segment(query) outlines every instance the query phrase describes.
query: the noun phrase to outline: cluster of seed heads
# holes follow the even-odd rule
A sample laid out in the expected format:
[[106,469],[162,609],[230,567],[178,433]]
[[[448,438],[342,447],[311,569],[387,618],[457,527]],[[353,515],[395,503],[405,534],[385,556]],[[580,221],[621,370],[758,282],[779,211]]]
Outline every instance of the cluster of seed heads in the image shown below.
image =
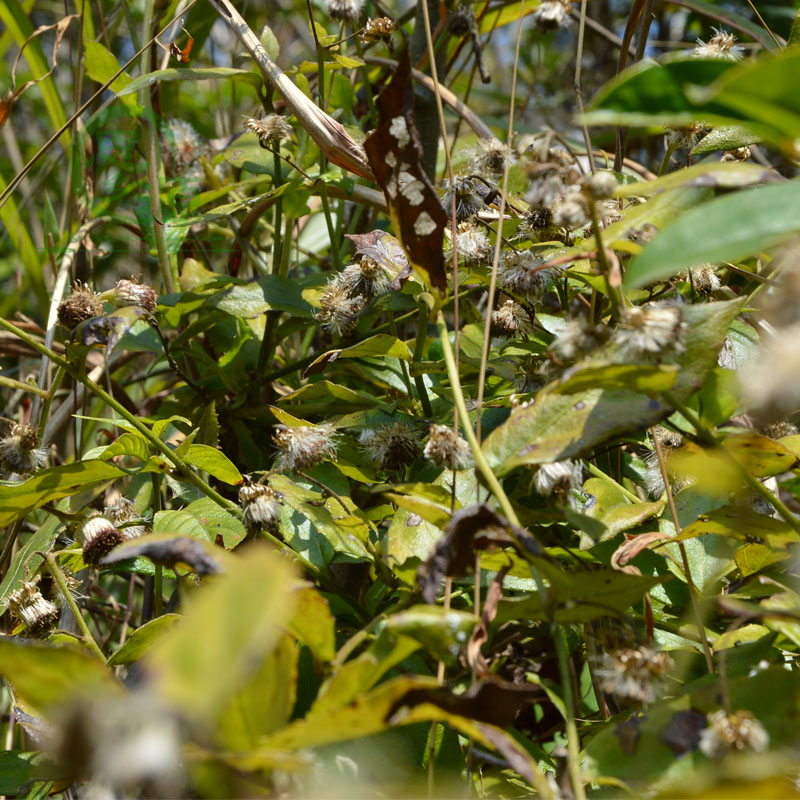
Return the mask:
[[729,753],[746,752],[763,753],[769,748],[769,735],[759,720],[750,711],[742,710],[730,714],[721,709],[708,715],[708,726],[701,731],[699,745],[702,752],[711,759],[720,759]]
[[47,449],[39,446],[37,435],[31,426],[27,424],[14,423],[9,434],[0,439],[0,470],[11,475],[28,475],[45,465],[48,453]]
[[412,424],[398,421],[390,424],[371,429],[366,429],[360,434],[359,441],[367,458],[372,462],[382,468],[389,471],[396,471],[401,470],[413,463],[420,456],[422,449],[420,431]]
[[273,440],[280,450],[275,463],[277,469],[293,472],[301,472],[309,469],[325,460],[334,458],[336,453],[337,438],[334,426],[328,423],[315,426],[292,427],[277,425]]
[[636,646],[621,647],[610,652],[603,652],[595,662],[594,671],[595,677],[599,680],[604,691],[620,696],[630,698],[646,704],[652,702],[660,695],[660,690],[674,663],[670,656],[653,646],[641,644]]
[[36,576],[32,581],[24,581],[20,587],[9,594],[8,598],[9,608],[12,614],[23,623],[28,633],[33,636],[39,636],[47,632],[56,622],[59,616],[59,607],[45,598],[41,593],[38,587],[40,576]]
[[326,8],[331,19],[346,23],[356,24],[360,18],[365,4],[365,0],[326,0]]
[[262,117],[246,117],[243,123],[245,130],[256,134],[261,148],[272,149],[282,140],[290,137],[293,130],[291,125],[280,115],[272,113]]
[[279,493],[266,484],[246,482],[239,491],[238,497],[243,513],[242,521],[248,533],[252,535],[262,531],[275,534],[279,532],[279,522],[281,505]]
[[429,437],[423,451],[425,456],[437,466],[446,468],[454,471],[467,469],[473,465],[472,455],[468,443],[448,426],[437,424],[431,424],[429,432]]

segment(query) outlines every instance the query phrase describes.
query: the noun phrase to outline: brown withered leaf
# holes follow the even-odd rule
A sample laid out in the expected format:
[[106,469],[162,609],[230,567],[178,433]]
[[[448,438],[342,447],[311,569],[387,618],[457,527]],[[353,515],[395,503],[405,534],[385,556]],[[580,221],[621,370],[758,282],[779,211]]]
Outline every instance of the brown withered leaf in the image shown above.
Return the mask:
[[611,561],[611,566],[615,568],[624,570],[626,564],[643,550],[655,543],[671,537],[658,532],[651,532],[634,535],[625,534],[625,540],[617,549],[612,556]]
[[401,708],[430,703],[449,713],[503,728],[512,724],[519,710],[531,702],[547,701],[547,695],[541,687],[530,684],[520,686],[495,678],[475,684],[461,694],[456,694],[446,687],[411,689],[396,701],[385,717],[390,720]]
[[101,560],[101,564],[112,564],[120,561],[138,557],[146,557],[156,564],[171,568],[181,564],[191,568],[196,574],[201,576],[220,573],[222,569],[220,565],[208,555],[202,543],[198,540],[187,537],[178,537],[159,540],[149,536],[134,542],[121,544]]
[[483,677],[489,674],[488,665],[481,652],[481,648],[488,638],[489,628],[497,613],[497,606],[503,595],[502,587],[505,576],[510,568],[510,564],[502,568],[493,579],[486,597],[480,622],[476,626],[465,649],[467,662],[474,673]]
[[481,503],[456,512],[452,516],[430,557],[418,569],[417,578],[424,600],[429,603],[435,603],[437,591],[444,577],[464,577],[473,566],[476,551],[493,550],[514,544],[507,530],[512,529],[517,540],[533,554],[538,554],[542,551],[530,533],[517,527],[512,527],[506,518]]
[[377,229],[365,234],[345,234],[345,236],[353,241],[357,253],[367,256],[386,269],[394,277],[390,285],[395,290],[399,291],[403,283],[412,274],[412,269],[401,243],[393,236],[385,231]]
[[421,166],[422,147],[414,122],[411,101],[410,62],[407,47],[400,58],[393,77],[376,101],[379,113],[378,127],[365,139],[364,146],[372,170],[385,195],[395,227],[412,267],[420,273],[430,285],[443,294],[448,290],[442,239],[448,219],[437,192]]

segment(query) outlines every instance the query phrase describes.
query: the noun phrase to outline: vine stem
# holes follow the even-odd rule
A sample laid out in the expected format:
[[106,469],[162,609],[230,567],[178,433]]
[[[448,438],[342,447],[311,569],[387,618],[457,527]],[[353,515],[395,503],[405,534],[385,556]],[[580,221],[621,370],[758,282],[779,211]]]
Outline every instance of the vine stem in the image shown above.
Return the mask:
[[45,557],[45,562],[48,570],[58,585],[66,601],[70,608],[83,635],[83,639],[87,645],[100,660],[105,664],[106,658],[88,627],[86,622],[66,583],[63,573],[58,565],[55,557],[52,553],[48,553]]
[[640,498],[635,494],[627,489],[589,461],[587,459],[584,463],[589,473],[598,478],[613,486],[632,502],[637,504],[642,502]]

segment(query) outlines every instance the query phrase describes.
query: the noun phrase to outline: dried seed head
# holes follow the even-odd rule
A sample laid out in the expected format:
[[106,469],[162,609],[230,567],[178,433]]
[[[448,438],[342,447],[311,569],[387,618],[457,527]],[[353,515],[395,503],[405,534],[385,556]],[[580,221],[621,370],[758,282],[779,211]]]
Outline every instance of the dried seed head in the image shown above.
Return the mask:
[[[680,479],[670,470],[669,459],[671,451],[681,446],[684,437],[664,426],[658,425],[652,429],[651,438],[655,437],[661,447],[672,489],[674,493],[686,483]],[[644,458],[647,468],[644,478],[645,487],[651,497],[660,497],[666,489],[657,453],[654,448]]]
[[520,305],[512,300],[508,300],[497,310],[492,313],[490,325],[490,332],[492,336],[511,338],[528,333],[531,325],[531,321],[527,311]]
[[337,441],[334,425],[326,423],[315,426],[306,426],[293,428],[278,424],[274,437],[274,442],[280,449],[275,465],[277,469],[295,472],[299,472],[309,469],[325,460],[335,457]]
[[382,41],[391,42],[392,35],[396,28],[396,22],[388,17],[379,17],[367,21],[360,35],[362,43],[367,44],[378,41]]
[[550,351],[562,361],[572,361],[602,345],[609,337],[608,327],[600,324],[592,325],[583,314],[566,320],[564,327],[558,334],[550,347]]
[[581,461],[565,460],[540,465],[534,476],[534,486],[540,495],[558,500],[571,499],[573,494],[581,489],[582,483],[583,467]]
[[800,350],[797,346],[797,338],[800,334],[800,322],[787,327],[775,329],[773,335],[763,335],[758,356],[751,359],[743,371],[741,383],[748,409],[759,418],[760,423],[782,419],[800,409]]
[[320,298],[320,307],[315,316],[325,330],[343,336],[352,332],[357,323],[359,314],[367,303],[367,299],[362,296],[351,296],[345,287],[335,280],[328,284]]
[[112,524],[120,530],[125,540],[133,540],[149,533],[150,529],[145,525],[126,525],[126,523],[139,519],[139,515],[135,511],[133,503],[128,499],[120,496],[117,501],[112,504],[104,506],[103,515],[111,520]]
[[533,301],[539,301],[546,289],[551,272],[542,268],[543,261],[537,257],[529,250],[510,250],[502,254],[502,263],[499,270],[499,278],[500,284],[504,290],[523,296]]
[[634,306],[625,310],[620,323],[614,334],[614,341],[617,347],[616,355],[619,360],[626,362],[645,359],[652,360],[662,360],[684,351],[683,338],[686,328],[682,311],[678,306],[653,303],[638,307]]
[[446,425],[432,424],[429,431],[429,438],[424,449],[424,456],[438,466],[443,466],[454,471],[468,469],[474,464],[468,443]]
[[[66,569],[63,569],[63,576],[67,590],[73,599],[77,600],[86,598],[80,593],[81,585],[81,581],[74,577],[72,573]],[[56,606],[62,611],[70,606],[67,597],[63,592],[58,583],[54,582],[52,592],[52,599]]]
[[469,169],[471,173],[477,174],[490,181],[500,182],[507,164],[513,163],[513,157],[509,147],[497,139],[480,139],[477,144],[469,163]]
[[581,183],[587,196],[594,200],[602,200],[612,197],[614,192],[618,185],[617,179],[612,172],[606,171],[601,171],[593,175],[586,176]]
[[262,530],[272,533],[277,533],[279,529],[280,503],[279,494],[269,486],[261,483],[245,483],[239,491],[238,498],[243,511],[242,521],[249,534],[254,534]]
[[365,3],[364,0],[326,0],[326,7],[329,15],[332,19],[344,22],[356,23],[359,19]]
[[329,286],[336,286],[342,288],[350,298],[360,297],[368,301],[389,291],[390,287],[390,282],[382,265],[368,256],[361,256],[358,262],[347,266],[329,282]]
[[533,175],[530,186],[524,200],[530,205],[532,211],[543,211],[554,212],[557,206],[567,192],[567,187],[558,168],[552,168],[542,169],[537,166]]
[[103,307],[98,295],[92,291],[88,284],[82,284],[79,280],[73,283],[71,294],[62,300],[58,307],[57,315],[59,323],[68,330],[74,329],[77,325],[86,320],[103,314]]
[[485,205],[483,198],[478,192],[473,181],[469,178],[455,178],[454,189],[451,189],[449,179],[445,179],[443,186],[444,192],[440,202],[448,215],[452,213],[452,199],[454,193],[455,197],[456,220],[460,222],[468,219],[483,209]]
[[533,18],[540,30],[545,31],[552,31],[562,26],[567,19],[571,6],[570,0],[544,0],[536,9],[533,14]]
[[708,726],[701,731],[699,747],[704,754],[712,759],[719,759],[728,753],[735,751],[741,752],[748,751],[759,753],[765,752],[769,746],[769,735],[757,718],[749,711],[741,710],[729,715],[722,709],[708,715]]
[[554,379],[555,375],[555,371],[552,363],[549,359],[540,357],[532,357],[524,361],[521,370],[515,379],[515,385],[518,391],[522,393],[536,392],[540,390]]
[[157,294],[151,287],[144,284],[140,284],[133,278],[130,280],[119,280],[114,290],[112,299],[115,307],[134,306],[144,309],[148,314],[153,312],[157,303]]
[[710,294],[721,289],[721,281],[714,268],[710,266],[706,267],[700,267],[692,268],[689,274],[692,284],[695,290],[703,294]]
[[[491,256],[492,247],[485,229],[475,223],[467,221],[458,224],[456,235],[457,254],[466,264],[484,262]],[[448,248],[452,253],[451,241],[452,237],[452,230],[450,226],[445,226],[445,232]]]
[[23,623],[30,634],[36,636],[46,633],[58,620],[59,610],[57,606],[43,597],[38,588],[40,576],[36,576],[31,582],[23,582],[20,588],[10,593],[8,599],[10,612]]
[[460,38],[471,34],[476,25],[473,11],[469,6],[459,5],[447,16],[447,27],[448,31],[452,36]]
[[761,430],[762,433],[767,436],[774,439],[779,439],[786,436],[795,435],[799,433],[797,426],[787,421],[780,421],[764,426]]
[[635,647],[625,647],[604,653],[596,660],[595,674],[601,683],[602,688],[607,692],[637,700],[644,703],[649,703],[656,699],[666,676],[672,668],[674,662],[669,655],[651,646],[640,645]]
[[260,146],[266,149],[270,149],[277,145],[280,141],[291,136],[293,130],[291,125],[281,116],[277,114],[271,113],[262,118],[252,117],[246,117],[243,125],[246,131],[255,133],[258,138]]
[[722,162],[741,162],[748,161],[752,155],[751,149],[745,145],[731,150],[725,151],[719,160]]
[[367,429],[360,434],[359,441],[367,457],[373,462],[385,469],[391,471],[398,470],[412,463],[419,457],[422,450],[420,432],[411,424],[400,421],[374,429]]
[[736,45],[736,37],[732,34],[718,28],[714,28],[715,35],[706,43],[698,38],[696,46],[693,51],[694,57],[737,61],[741,59],[744,54],[744,49]]
[[13,424],[10,434],[0,439],[0,468],[5,472],[20,475],[26,475],[34,472],[46,463],[48,452],[46,448],[38,446],[36,433],[30,425],[24,424]]
[[110,520],[102,516],[94,516],[84,522],[78,532],[78,538],[83,546],[83,562],[88,565],[95,565],[118,545],[125,540],[124,534],[113,525]]
[[554,215],[554,223],[568,230],[575,230],[586,225],[589,219],[589,211],[586,199],[582,192],[578,191],[569,191],[559,205]]
[[692,150],[697,144],[700,136],[705,132],[706,128],[705,123],[700,122],[685,126],[665,126],[666,138],[666,146],[674,150]]
[[180,174],[189,171],[199,160],[206,150],[205,142],[190,123],[180,119],[170,118],[161,127],[161,138],[164,149],[165,165],[172,174]]

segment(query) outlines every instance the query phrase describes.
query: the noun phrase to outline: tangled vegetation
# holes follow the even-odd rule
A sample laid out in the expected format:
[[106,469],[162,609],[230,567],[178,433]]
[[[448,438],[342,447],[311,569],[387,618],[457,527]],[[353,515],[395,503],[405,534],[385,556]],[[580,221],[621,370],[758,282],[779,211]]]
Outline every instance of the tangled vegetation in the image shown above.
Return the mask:
[[800,98],[800,28],[790,7],[723,6],[700,0],[572,3],[567,0],[384,3],[360,0],[235,5],[229,0],[52,3],[0,0],[2,72],[0,179],[0,626],[1,709],[0,795],[31,798],[206,797],[783,797],[798,793],[800,602],[800,382],[794,334],[800,331]]

